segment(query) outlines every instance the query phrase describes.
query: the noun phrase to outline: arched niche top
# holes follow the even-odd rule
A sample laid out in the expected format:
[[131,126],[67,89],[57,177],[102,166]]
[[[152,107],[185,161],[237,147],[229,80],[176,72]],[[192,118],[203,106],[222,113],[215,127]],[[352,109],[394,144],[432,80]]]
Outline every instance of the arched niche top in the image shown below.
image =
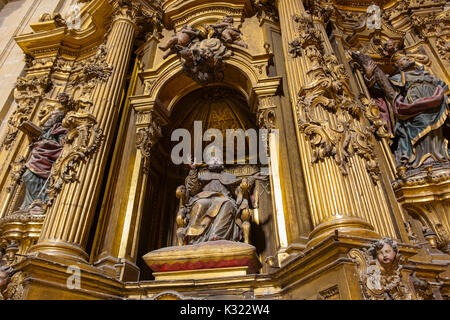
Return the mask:
[[[233,46],[233,56],[226,60],[226,67],[224,73],[224,78],[222,82],[208,84],[211,86],[224,86],[237,90],[242,93],[247,100],[252,112],[256,111],[256,107],[257,96],[262,95],[275,95],[276,92],[281,82],[281,77],[267,77],[264,66],[268,66],[270,55],[262,55],[255,58],[243,50],[237,49]],[[179,59],[175,54],[161,64],[157,69],[144,71],[141,76],[144,81],[148,81],[151,85],[146,93],[167,116],[169,116],[177,102],[184,96],[197,89],[203,87],[184,73]]]
[[184,25],[190,25],[199,26],[205,23],[207,24],[218,20],[227,15],[231,16],[237,20],[245,16],[249,16],[253,10],[250,0],[233,0],[225,2],[220,0],[168,0],[163,5],[163,9],[165,13],[164,18],[164,22],[167,27],[178,29]]

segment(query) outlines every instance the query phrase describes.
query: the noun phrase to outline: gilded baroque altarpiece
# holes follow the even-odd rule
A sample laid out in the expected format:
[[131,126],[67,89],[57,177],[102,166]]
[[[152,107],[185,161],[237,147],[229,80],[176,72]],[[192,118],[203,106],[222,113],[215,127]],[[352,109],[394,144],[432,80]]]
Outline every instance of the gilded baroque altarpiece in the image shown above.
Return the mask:
[[[450,98],[450,7],[445,0],[228,0],[98,0],[36,1],[0,1],[0,17],[6,22],[28,5],[27,12],[14,33],[8,33],[6,24],[0,27],[11,37],[0,57],[0,68],[21,58],[14,72],[1,71],[5,79],[1,103],[0,152],[0,298],[7,299],[299,299],[445,300],[450,298]],[[213,157],[199,162],[189,156],[184,164],[172,161],[175,144],[172,133],[181,128],[195,138],[199,122],[203,130],[212,129],[225,133],[228,129],[264,132],[261,151],[269,157],[268,163],[254,162],[249,155],[232,164]],[[7,87],[11,74],[15,76],[13,88]],[[249,137],[243,140],[249,150],[253,150]]]

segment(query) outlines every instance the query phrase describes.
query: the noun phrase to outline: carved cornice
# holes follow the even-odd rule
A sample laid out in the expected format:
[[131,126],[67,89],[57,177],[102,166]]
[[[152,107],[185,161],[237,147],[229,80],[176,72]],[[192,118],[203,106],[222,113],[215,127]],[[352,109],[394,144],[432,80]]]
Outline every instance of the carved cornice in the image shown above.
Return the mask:
[[[107,1],[94,0],[88,3],[82,8],[80,13],[83,26],[82,30],[70,30],[65,26],[59,26],[55,25],[55,28],[49,30],[47,29],[42,30],[38,29],[39,23],[33,25],[38,32],[16,36],[15,40],[25,53],[35,58],[46,57],[50,55],[55,55],[62,50],[70,52],[72,56],[79,56],[82,50],[86,50],[86,48],[91,48],[103,40],[109,21],[108,17],[110,17],[113,9]],[[45,48],[43,48],[43,43],[45,43]],[[46,22],[40,22],[45,24]]]
[[213,0],[168,0],[162,5],[164,12],[164,22],[167,28],[174,28],[177,30],[184,25],[188,25],[199,26],[208,21],[220,19],[225,16],[231,16],[236,19],[242,18],[245,16],[250,16],[253,11],[253,7],[250,0],[235,0],[227,1],[225,6],[223,1]]
[[395,180],[392,185],[395,190],[405,187],[426,186],[446,182],[450,182],[450,170],[447,165],[439,165],[435,168],[432,166],[426,166],[420,167],[416,169],[411,169],[406,172],[404,178],[402,179]]

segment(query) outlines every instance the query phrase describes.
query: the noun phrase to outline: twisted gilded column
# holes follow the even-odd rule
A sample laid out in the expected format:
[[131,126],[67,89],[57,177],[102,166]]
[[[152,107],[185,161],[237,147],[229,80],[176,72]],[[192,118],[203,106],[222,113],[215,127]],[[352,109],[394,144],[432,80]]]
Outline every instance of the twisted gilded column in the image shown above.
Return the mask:
[[[103,143],[97,143],[95,152],[85,161],[79,161],[72,172],[77,177],[70,183],[60,183],[57,187],[58,195],[54,197],[52,205],[48,211],[38,243],[30,249],[32,253],[51,255],[76,260],[87,261],[89,255],[85,252],[101,186],[110,147],[113,143],[113,132],[118,118],[120,101],[124,79],[129,64],[135,37],[137,33],[136,20],[138,12],[130,5],[122,1],[111,1],[114,10],[111,27],[108,33],[105,46],[105,61],[113,69],[107,81],[97,84],[92,91],[84,113],[90,121],[85,137],[92,138],[94,132],[103,136]],[[79,129],[76,122],[71,129],[73,133]],[[95,128],[95,131],[89,129]]]
[[391,207],[379,177],[380,169],[374,151],[374,140],[361,114],[361,104],[352,93],[343,67],[336,58],[321,21],[328,11],[324,8],[312,14],[305,11],[302,1],[278,0],[277,4],[280,20],[290,96],[296,117],[298,139],[311,217],[314,228],[310,235],[309,246],[313,245],[338,230],[346,234],[372,238],[381,235],[398,238]]

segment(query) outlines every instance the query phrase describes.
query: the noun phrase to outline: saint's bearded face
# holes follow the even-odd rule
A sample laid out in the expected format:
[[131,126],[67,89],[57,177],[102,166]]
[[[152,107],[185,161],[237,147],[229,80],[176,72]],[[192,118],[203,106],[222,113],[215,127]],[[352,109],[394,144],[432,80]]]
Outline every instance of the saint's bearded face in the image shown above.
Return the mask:
[[397,65],[399,70],[402,71],[406,70],[415,65],[415,61],[411,58],[407,56],[403,56],[398,60]]

